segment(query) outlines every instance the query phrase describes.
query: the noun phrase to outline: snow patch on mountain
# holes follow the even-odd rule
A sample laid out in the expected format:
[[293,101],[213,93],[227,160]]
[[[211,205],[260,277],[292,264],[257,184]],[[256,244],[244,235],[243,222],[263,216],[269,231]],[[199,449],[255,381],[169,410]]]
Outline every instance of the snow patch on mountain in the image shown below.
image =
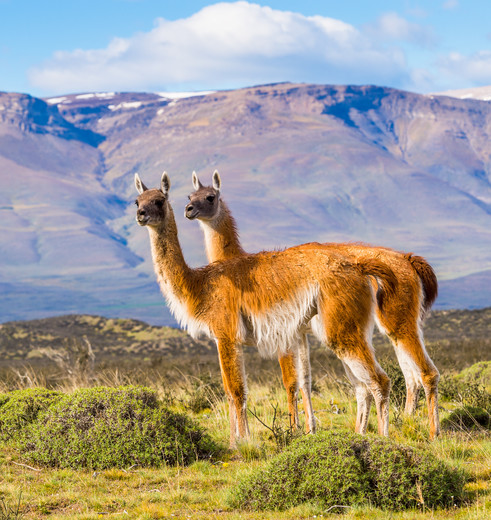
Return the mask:
[[113,111],[117,110],[126,109],[139,108],[142,104],[141,102],[137,101],[133,102],[124,102],[120,103],[117,105],[108,105],[108,108]]
[[161,97],[174,100],[188,98],[192,97],[203,96],[213,93],[217,91],[200,91],[198,92],[157,92],[157,95],[161,96]]
[[487,101],[491,101],[491,86],[485,86],[483,87],[478,87],[446,91],[432,94],[430,95],[439,96],[445,96],[452,97],[460,99],[471,99]]

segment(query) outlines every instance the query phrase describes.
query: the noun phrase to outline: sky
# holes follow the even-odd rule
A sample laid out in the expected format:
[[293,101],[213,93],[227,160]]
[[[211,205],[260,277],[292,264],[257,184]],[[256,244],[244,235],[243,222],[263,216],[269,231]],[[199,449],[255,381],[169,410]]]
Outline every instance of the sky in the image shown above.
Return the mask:
[[424,93],[491,85],[491,0],[361,0],[240,1],[236,2],[146,0],[0,0],[0,91],[28,93],[40,97],[95,91],[133,91],[168,92],[230,89],[283,81],[326,84],[374,84]]

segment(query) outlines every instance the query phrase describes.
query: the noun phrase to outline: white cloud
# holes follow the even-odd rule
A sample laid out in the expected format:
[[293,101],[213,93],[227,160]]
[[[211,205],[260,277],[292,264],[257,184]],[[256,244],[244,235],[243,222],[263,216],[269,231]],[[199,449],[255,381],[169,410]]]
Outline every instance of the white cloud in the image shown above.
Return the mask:
[[[114,38],[105,49],[65,51],[57,52],[49,61],[29,71],[32,85],[52,94],[78,91],[117,90],[216,89],[279,81],[295,81],[329,83],[369,83],[400,85],[410,80],[403,51],[374,39],[369,34],[339,20],[320,16],[309,17],[296,13],[276,10],[242,1],[234,3],[220,3],[206,7],[188,18],[174,21],[158,19],[154,28],[148,32],[136,34],[130,38]],[[392,20],[409,40],[417,31],[417,27],[406,23],[396,15]],[[386,40],[394,37],[394,30],[389,19],[382,19],[380,23],[385,27]]]
[[395,42],[400,41],[405,41],[423,47],[430,47],[435,44],[436,38],[431,28],[423,25],[410,22],[394,12],[390,12],[384,14],[379,17],[375,24],[368,25],[366,29],[373,39],[387,40]]
[[459,1],[457,0],[447,0],[443,3],[442,7],[446,10],[452,10],[457,8],[458,6],[459,8]]
[[491,84],[491,51],[487,50],[483,50],[468,56],[455,52],[451,53],[439,61],[438,65],[441,73],[451,78],[455,84],[461,84],[462,87],[487,85]]

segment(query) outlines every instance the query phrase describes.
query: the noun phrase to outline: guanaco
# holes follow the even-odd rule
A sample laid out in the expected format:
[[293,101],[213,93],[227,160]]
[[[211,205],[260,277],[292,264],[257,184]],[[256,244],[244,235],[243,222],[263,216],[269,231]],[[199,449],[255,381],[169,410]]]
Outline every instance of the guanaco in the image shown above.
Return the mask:
[[[389,267],[396,275],[398,282],[396,290],[389,294],[379,293],[376,309],[376,321],[381,331],[387,335],[392,343],[406,382],[406,394],[405,413],[413,414],[417,407],[419,392],[422,385],[426,395],[431,439],[439,435],[438,390],[439,373],[425,348],[422,330],[424,318],[437,296],[438,289],[437,278],[432,268],[424,258],[410,253],[403,253],[387,248],[355,243],[328,243],[322,245],[329,251],[341,253],[357,263],[375,258]],[[189,202],[185,209],[185,216],[192,221],[197,218],[204,233],[207,257],[210,262],[248,255],[241,246],[236,223],[227,205],[221,196],[221,176],[215,171],[212,178],[212,186],[203,186],[194,171],[191,179],[195,191],[189,195]],[[295,364],[291,354],[279,359],[287,392],[290,414],[296,414],[296,388],[300,387],[307,419],[311,413],[310,388],[311,382],[307,336],[304,335],[297,350],[299,358]],[[377,291],[377,281],[371,280]]]
[[373,292],[369,276],[376,276],[386,296],[394,291],[397,281],[391,269],[374,258],[361,263],[347,261],[346,257],[314,243],[272,252],[262,252],[215,262],[200,268],[191,268],[185,261],[178,238],[178,231],[169,198],[170,178],[163,172],[159,189],[148,189],[135,173],[135,185],[138,192],[136,221],[148,230],[154,267],[161,290],[176,320],[193,335],[206,334],[216,340],[224,388],[229,401],[230,441],[233,447],[239,439],[249,436],[247,416],[247,390],[242,349],[243,344],[254,344],[263,356],[274,356],[294,348],[309,323],[315,336],[335,352],[349,370],[355,387],[358,407],[355,430],[361,434],[366,431],[371,400],[375,399],[379,434],[388,436],[388,423],[390,380],[376,360],[371,343],[374,313]]

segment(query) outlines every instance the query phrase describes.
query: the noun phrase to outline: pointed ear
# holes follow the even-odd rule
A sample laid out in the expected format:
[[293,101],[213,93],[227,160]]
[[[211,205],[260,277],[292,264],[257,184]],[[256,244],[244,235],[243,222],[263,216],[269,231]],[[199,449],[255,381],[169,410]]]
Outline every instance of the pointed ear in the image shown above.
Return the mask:
[[193,171],[192,176],[192,180],[193,186],[196,191],[200,188],[202,187],[202,185],[198,178],[198,177],[195,171]]
[[220,191],[221,185],[221,179],[219,174],[217,170],[214,171],[212,180],[213,184],[213,188],[217,191]]
[[139,194],[141,194],[148,189],[141,180],[138,173],[135,173],[134,179],[136,190],[137,190]]
[[170,179],[167,173],[165,172],[163,172],[161,179],[161,190],[165,196],[167,196],[170,188],[171,182],[170,184]]

